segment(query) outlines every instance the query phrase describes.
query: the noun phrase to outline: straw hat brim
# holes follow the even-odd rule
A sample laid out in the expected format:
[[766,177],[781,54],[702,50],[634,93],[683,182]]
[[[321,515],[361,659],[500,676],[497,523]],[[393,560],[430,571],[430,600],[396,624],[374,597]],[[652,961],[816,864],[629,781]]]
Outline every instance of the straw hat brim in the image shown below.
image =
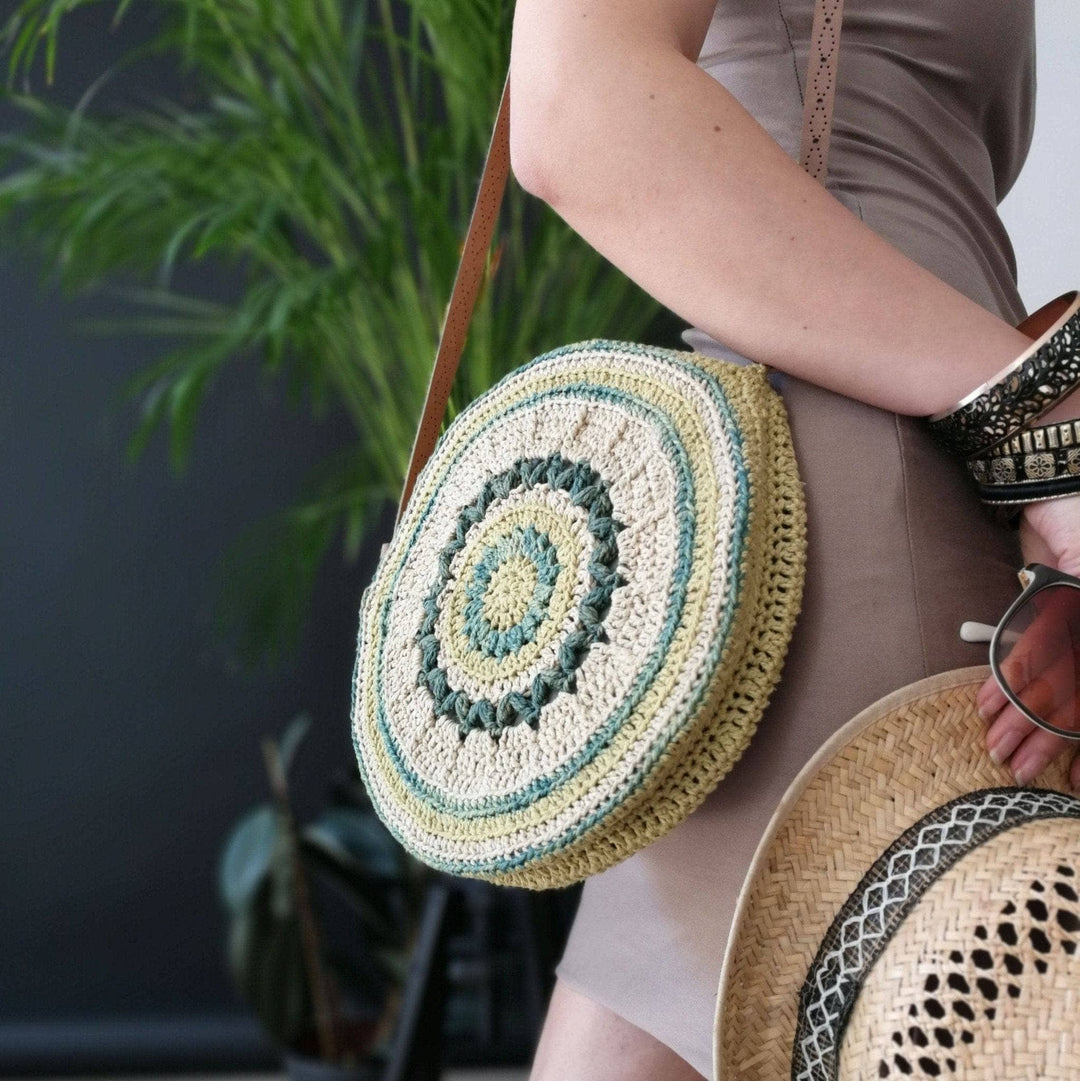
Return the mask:
[[[892,843],[934,809],[973,791],[1015,786],[1010,770],[992,763],[984,747],[985,725],[976,712],[975,695],[991,671],[985,665],[951,671],[908,685],[874,703],[837,731],[817,752],[792,783],[766,829],[744,881],[722,965],[714,1028],[713,1061],[716,1081],[770,1081],[790,1077],[801,990],[827,931],[873,864]],[[1059,756],[1030,786],[1069,793],[1067,756]]]

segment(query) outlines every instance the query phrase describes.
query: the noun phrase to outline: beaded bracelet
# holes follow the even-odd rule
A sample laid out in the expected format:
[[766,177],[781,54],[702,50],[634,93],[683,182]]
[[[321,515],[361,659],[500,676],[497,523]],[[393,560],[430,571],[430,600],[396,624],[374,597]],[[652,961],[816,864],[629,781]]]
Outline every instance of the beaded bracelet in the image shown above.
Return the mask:
[[971,459],[966,463],[982,502],[990,504],[1019,504],[1074,494],[1080,490],[1080,419],[1062,423],[1042,426],[1020,432],[993,447],[986,456]]
[[1080,384],[1080,291],[1072,290],[1045,304],[1025,322],[1033,322],[1044,313],[1061,308],[1060,313],[1043,334],[1013,362],[950,409],[925,418],[932,434],[951,452],[965,459],[985,454],[1040,416]]

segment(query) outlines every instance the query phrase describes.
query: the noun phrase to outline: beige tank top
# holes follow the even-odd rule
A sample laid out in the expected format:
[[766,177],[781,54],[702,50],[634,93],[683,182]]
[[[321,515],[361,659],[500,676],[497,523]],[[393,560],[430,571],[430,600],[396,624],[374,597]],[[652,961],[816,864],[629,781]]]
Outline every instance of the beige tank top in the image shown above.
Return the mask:
[[[844,205],[904,253],[972,299],[1015,324],[1027,314],[1017,290],[1015,255],[996,208],[1019,175],[1032,138],[1036,86],[1034,0],[845,0],[827,187]],[[802,95],[814,0],[718,0],[697,64],[726,87],[794,160],[798,161],[802,114]],[[718,342],[693,326],[681,335],[690,347],[716,349]]]

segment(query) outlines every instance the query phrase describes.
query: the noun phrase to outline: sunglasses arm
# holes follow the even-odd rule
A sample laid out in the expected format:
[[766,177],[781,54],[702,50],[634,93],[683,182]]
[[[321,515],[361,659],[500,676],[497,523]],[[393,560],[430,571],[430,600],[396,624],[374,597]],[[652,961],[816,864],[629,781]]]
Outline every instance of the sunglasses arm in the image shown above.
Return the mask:
[[995,630],[994,626],[979,622],[971,621],[966,621],[960,627],[959,636],[963,641],[974,643],[984,642],[988,643],[992,640]]

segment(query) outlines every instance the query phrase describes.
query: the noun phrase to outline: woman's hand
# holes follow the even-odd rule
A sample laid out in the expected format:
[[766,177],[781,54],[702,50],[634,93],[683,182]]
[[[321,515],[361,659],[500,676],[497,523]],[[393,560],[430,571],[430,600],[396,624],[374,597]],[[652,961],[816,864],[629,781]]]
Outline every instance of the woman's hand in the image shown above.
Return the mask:
[[[1039,773],[1058,755],[1069,749],[1075,754],[1080,748],[1080,744],[1056,736],[1033,724],[1010,703],[991,675],[980,689],[977,699],[980,714],[990,723],[986,737],[987,748],[995,761],[1008,764],[1020,784],[1026,783]],[[1080,578],[1080,494],[1063,498],[1040,501],[1024,505],[1020,522],[1020,541],[1025,564],[1037,561]],[[1070,782],[1074,788],[1080,788],[1080,756],[1074,758],[1070,772]],[[1071,671],[1066,675],[1070,682],[1076,679]]]

